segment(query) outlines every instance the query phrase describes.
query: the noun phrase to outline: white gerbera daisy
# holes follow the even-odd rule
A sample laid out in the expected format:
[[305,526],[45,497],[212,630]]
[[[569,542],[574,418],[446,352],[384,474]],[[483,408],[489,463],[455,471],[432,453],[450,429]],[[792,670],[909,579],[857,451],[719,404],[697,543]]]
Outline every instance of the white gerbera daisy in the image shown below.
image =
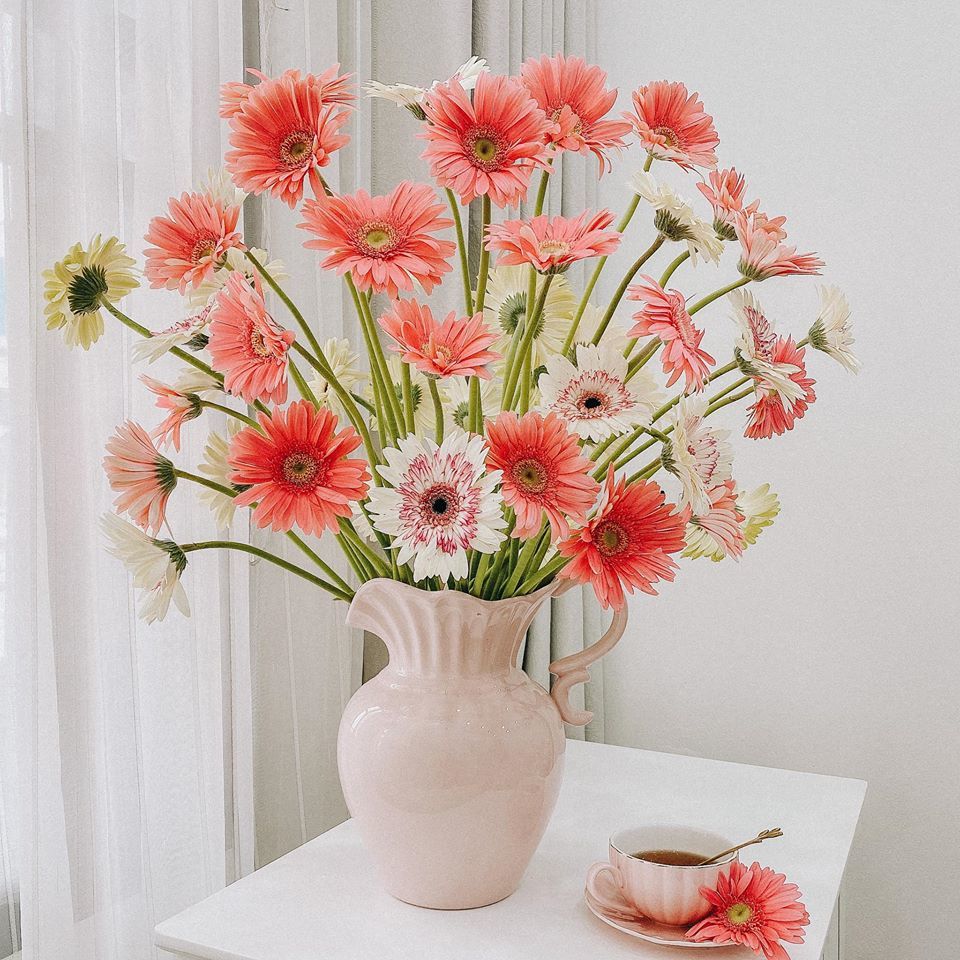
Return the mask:
[[554,411],[581,437],[595,442],[649,423],[654,412],[663,402],[664,396],[653,378],[642,368],[628,383],[626,379],[628,364],[621,350],[610,344],[577,346],[577,366],[561,355],[548,359],[546,372],[538,380],[542,412]]
[[[451,377],[444,381],[447,391],[449,402],[445,406],[445,411],[448,415],[448,423],[465,430],[469,408],[469,377]],[[499,413],[502,399],[502,379],[497,377],[480,381],[480,399],[484,419],[494,418]]]
[[850,321],[851,311],[846,297],[837,286],[824,286],[819,289],[821,304],[818,316],[809,332],[810,345],[816,349],[826,353],[850,372],[856,374],[862,365],[850,349],[855,342]]
[[[374,80],[368,80],[363,86],[367,97],[386,100],[408,109],[421,121],[426,117],[422,107],[423,100],[428,92],[427,88],[401,83],[387,84]],[[457,69],[450,79],[457,79],[464,90],[473,89],[480,74],[489,70],[486,60],[473,56]],[[433,81],[431,88],[435,87],[443,81]]]
[[[345,338],[331,338],[326,340],[322,346],[323,353],[329,364],[335,377],[342,387],[349,392],[355,392],[355,388],[366,380],[368,374],[359,364],[359,354],[353,350],[350,341]],[[340,412],[341,406],[336,393],[327,380],[318,376],[308,384],[320,402]]]
[[[604,311],[588,301],[586,305],[575,335],[574,343],[587,345],[591,344],[603,318]],[[611,344],[622,352],[626,347],[629,341],[627,328],[618,322],[615,318],[611,318],[601,338],[601,344]]]
[[[227,461],[231,439],[239,429],[239,424],[231,420],[227,427],[228,434],[226,438],[218,432],[212,431],[208,436],[203,452],[203,456],[198,468],[200,473],[225,487],[232,488],[232,469]],[[212,512],[218,529],[228,529],[233,522],[236,508],[235,499],[223,493],[200,485],[198,496],[201,502],[205,503]]]
[[728,295],[733,308],[733,318],[738,330],[735,352],[740,368],[744,374],[763,381],[768,388],[792,403],[806,396],[804,387],[792,379],[792,375],[799,373],[801,369],[793,364],[773,360],[774,353],[778,338],[759,301],[749,291],[737,290]]
[[173,384],[173,388],[181,393],[188,394],[195,394],[202,398],[223,391],[222,383],[204,371],[185,364]]
[[[245,255],[244,250],[237,248],[230,248],[226,254],[226,266],[216,270],[198,286],[189,292],[188,300],[191,305],[201,307],[207,305],[226,283],[232,272],[240,271],[252,282],[257,275],[257,270]],[[271,260],[268,251],[253,247],[248,250],[275,280],[280,281],[288,278],[284,263],[278,259]],[[264,292],[268,288],[264,282]]]
[[174,347],[188,347],[195,350],[203,349],[207,342],[205,331],[210,319],[212,304],[209,304],[199,311],[146,338],[135,343],[132,348],[133,360],[137,362],[153,363]]
[[[490,328],[501,332],[502,336],[493,349],[507,358],[519,324],[526,318],[529,277],[529,268],[523,265],[494,267],[489,273],[484,304],[484,317]],[[578,303],[565,276],[556,275],[550,286],[532,346],[531,364],[534,370],[546,364],[548,358],[561,352]],[[539,273],[536,279],[538,293],[546,279]]]
[[377,543],[377,538],[375,532],[366,513],[358,501],[353,501],[351,507],[351,518],[354,528],[359,536],[363,539],[372,543]]
[[46,325],[48,329],[61,329],[68,347],[79,346],[85,351],[103,335],[104,327],[102,299],[114,305],[139,285],[134,269],[135,261],[126,254],[124,245],[115,236],[104,239],[98,234],[91,241],[86,249],[78,242],[72,246],[62,260],[43,272]]
[[689,251],[691,263],[695,266],[698,258],[706,262],[718,263],[723,250],[723,242],[717,235],[712,223],[702,219],[697,215],[689,201],[679,195],[668,184],[660,183],[648,172],[640,171],[634,175],[628,183],[629,188],[655,209],[654,224],[659,232],[672,241],[685,242]]
[[737,507],[744,516],[743,533],[746,544],[751,545],[755,543],[763,529],[773,524],[775,517],[780,513],[780,504],[777,496],[770,488],[769,484],[764,484],[751,491],[738,491]]
[[187,617],[190,612],[187,597],[179,579],[187,563],[186,556],[176,543],[151,538],[135,525],[113,514],[105,514],[101,521],[101,527],[109,541],[108,552],[122,561],[132,573],[134,586],[145,593],[138,615],[148,623],[164,619],[172,600],[179,611]]
[[704,397],[682,397],[673,415],[673,432],[669,442],[664,444],[661,456],[664,467],[679,479],[682,490],[678,503],[680,507],[689,505],[696,516],[710,509],[709,491],[732,477],[733,448],[727,440],[730,431],[709,427],[704,419],[707,403]]
[[383,451],[387,464],[377,468],[380,475],[391,487],[372,487],[369,497],[369,508],[374,528],[393,537],[400,563],[414,562],[414,580],[420,581],[430,576],[463,578],[468,574],[467,549],[473,549],[485,553],[494,553],[505,538],[502,499],[495,490],[502,472],[486,468],[487,447],[484,438],[457,430],[447,436],[439,447],[432,440],[410,435],[399,442],[399,448],[388,448]]
[[205,193],[214,200],[221,200],[225,206],[237,206],[242,205],[247,196],[246,192],[237,187],[225,167],[208,168],[206,180],[201,189]]

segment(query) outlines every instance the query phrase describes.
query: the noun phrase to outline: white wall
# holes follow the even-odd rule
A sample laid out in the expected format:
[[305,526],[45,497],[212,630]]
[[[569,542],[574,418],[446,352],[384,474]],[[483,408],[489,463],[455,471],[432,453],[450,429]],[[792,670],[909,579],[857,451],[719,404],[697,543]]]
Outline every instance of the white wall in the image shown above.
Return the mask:
[[[869,791],[844,889],[842,954],[845,960],[953,960],[958,953],[953,913],[960,904],[958,644],[958,356],[958,94],[955,51],[960,22],[954,5],[891,3],[643,3],[609,0],[602,4],[598,52],[626,106],[629,90],[648,79],[681,79],[701,93],[718,126],[721,164],[736,163],[770,212],[787,214],[792,241],[825,257],[828,280],[843,285],[854,307],[863,372],[855,379],[821,354],[809,359],[819,399],[791,436],[757,443],[740,438],[742,408],[728,410],[727,422],[738,430],[737,475],[746,486],[769,480],[781,495],[784,512],[740,563],[684,562],[680,577],[659,597],[634,600],[629,633],[605,663],[606,729],[610,742],[867,779]],[[816,281],[795,278],[764,283],[756,291],[782,326],[803,336],[816,308]],[[686,294],[713,290],[715,275],[699,271],[674,277]],[[727,344],[730,324],[724,307],[708,314],[712,345]],[[603,185],[603,201],[618,211],[623,206],[622,177],[618,170]],[[646,225],[634,235],[630,260],[648,239]]]

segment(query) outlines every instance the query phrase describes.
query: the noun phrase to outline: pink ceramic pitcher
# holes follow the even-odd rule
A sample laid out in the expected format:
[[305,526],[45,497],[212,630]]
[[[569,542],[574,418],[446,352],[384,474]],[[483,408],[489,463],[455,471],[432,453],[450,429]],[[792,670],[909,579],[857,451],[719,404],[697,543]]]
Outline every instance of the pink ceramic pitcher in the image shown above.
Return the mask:
[[592,714],[572,709],[568,699],[570,686],[588,680],[587,666],[612,648],[625,628],[626,610],[616,613],[609,631],[591,647],[549,666],[556,679],[551,696],[517,667],[517,656],[526,631],[542,603],[570,586],[569,582],[551,584],[528,596],[488,602],[457,591],[427,592],[390,579],[375,579],[360,586],[347,615],[347,624],[380,635],[387,647],[390,661],[381,673],[358,690],[345,710],[339,730],[338,763],[346,801],[387,890],[399,899],[426,907],[456,909],[482,906],[502,899],[515,891],[552,813],[561,782],[565,741],[563,723],[586,724]]

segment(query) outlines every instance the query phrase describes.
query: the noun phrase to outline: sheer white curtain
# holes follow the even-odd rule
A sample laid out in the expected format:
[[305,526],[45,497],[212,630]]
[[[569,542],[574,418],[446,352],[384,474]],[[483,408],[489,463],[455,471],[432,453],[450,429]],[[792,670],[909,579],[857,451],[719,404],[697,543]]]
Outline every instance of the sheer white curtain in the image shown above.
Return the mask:
[[[6,618],[2,655],[5,759],[2,781],[0,903],[20,902],[24,960],[129,960],[154,956],[151,931],[156,921],[219,888],[237,873],[233,797],[232,650],[245,617],[230,617],[231,607],[245,608],[245,568],[214,556],[200,557],[187,581],[205,586],[193,592],[195,615],[147,628],[137,620],[127,575],[103,549],[96,522],[113,499],[99,467],[104,444],[116,424],[128,416],[153,424],[157,417],[130,370],[130,336],[108,317],[107,334],[85,355],[67,349],[58,333],[44,330],[40,274],[74,243],[101,231],[121,236],[138,256],[148,219],[164,209],[168,196],[201,181],[225,147],[217,111],[218,84],[241,73],[240,1],[195,3],[119,0],[26,0],[2,5],[4,230],[9,362],[9,445]],[[183,315],[178,298],[138,291],[125,308],[147,326],[161,328]],[[170,522],[173,531],[211,529],[209,514],[188,491],[177,490]],[[203,437],[191,434],[182,459],[195,463]]]

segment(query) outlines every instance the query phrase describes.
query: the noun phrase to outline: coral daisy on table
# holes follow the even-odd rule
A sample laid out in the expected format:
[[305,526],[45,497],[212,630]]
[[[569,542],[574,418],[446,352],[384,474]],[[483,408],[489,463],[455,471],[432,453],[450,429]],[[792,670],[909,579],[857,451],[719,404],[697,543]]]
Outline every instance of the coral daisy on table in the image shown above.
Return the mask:
[[189,603],[180,578],[187,564],[186,556],[176,543],[152,538],[130,523],[112,514],[105,514],[101,521],[101,527],[108,541],[108,552],[123,562],[131,572],[134,586],[144,593],[138,615],[149,624],[164,619],[172,602],[185,617],[190,615]]
[[678,514],[673,504],[667,503],[660,487],[652,481],[642,480],[627,485],[625,479],[616,480],[611,466],[595,515],[581,528],[557,544],[558,553],[571,560],[560,572],[559,577],[591,584],[602,607],[621,609],[625,602],[624,590],[630,594],[636,589],[655,595],[653,584],[661,580],[672,581],[678,565],[670,555],[683,549],[686,511]]
[[156,402],[157,407],[168,412],[165,418],[152,433],[152,437],[162,443],[172,443],[175,450],[179,451],[181,443],[181,431],[183,424],[200,416],[203,409],[200,398],[194,393],[187,393],[165,384],[144,374],[139,379],[157,397]]
[[843,292],[836,286],[820,287],[820,309],[817,317],[808,334],[810,345],[815,349],[825,353],[840,364],[851,373],[857,373],[861,366],[859,359],[853,354],[851,348],[855,342],[850,321],[851,312],[849,304]]
[[79,242],[73,245],[62,259],[43,272],[46,325],[47,329],[61,329],[67,346],[79,346],[86,351],[104,333],[103,300],[115,304],[139,285],[134,269],[135,261],[125,253],[125,245],[113,236],[104,240],[98,233],[85,248]]
[[326,80],[311,75],[301,76],[297,70],[289,70],[276,79],[263,78],[259,84],[249,90],[229,119],[231,150],[225,154],[226,166],[237,185],[249,193],[258,194],[267,192],[293,208],[301,200],[307,180],[316,196],[323,196],[324,190],[320,170],[329,164],[333,153],[349,143],[349,137],[339,131],[349,118],[349,112],[341,107],[343,78]]
[[448,260],[456,249],[455,241],[438,239],[431,235],[451,227],[454,221],[438,216],[443,208],[431,186],[402,181],[388,195],[373,197],[361,190],[352,195],[309,201],[304,205],[304,221],[298,225],[316,237],[303,243],[306,247],[330,252],[322,263],[323,268],[335,270],[339,276],[350,272],[358,289],[385,293],[394,300],[401,290],[411,291],[416,280],[428,294],[451,267]]
[[747,409],[748,421],[744,436],[751,438],[769,438],[793,429],[795,421],[803,417],[807,408],[817,399],[813,387],[816,381],[807,376],[804,360],[804,349],[797,346],[792,337],[777,339],[771,351],[771,363],[782,370],[790,367],[796,371],[789,374],[790,388],[787,392],[779,379],[775,381],[764,377],[755,378],[756,401]]
[[664,467],[679,479],[682,491],[678,506],[690,506],[694,514],[706,511],[710,505],[709,490],[730,478],[733,458],[732,446],[728,441],[729,431],[710,427],[704,417],[707,404],[704,398],[682,397],[673,414],[673,431],[669,441],[663,445],[661,457]]
[[255,505],[253,519],[257,526],[285,532],[297,526],[308,534],[321,535],[325,529],[338,530],[338,518],[350,518],[353,503],[366,496],[370,474],[365,460],[348,458],[362,441],[351,426],[338,431],[338,418],[327,408],[315,409],[309,401],[299,400],[270,416],[259,414],[260,428],[243,427],[232,440],[228,457],[232,483],[246,488],[234,499],[237,506]]
[[412,300],[397,300],[390,311],[380,316],[379,323],[384,330],[395,342],[395,349],[400,352],[404,362],[414,364],[422,373],[442,378],[457,376],[476,376],[482,379],[490,379],[489,364],[502,356],[487,349],[498,337],[484,323],[482,314],[476,314],[471,317],[458,318],[456,311],[451,311],[442,322],[435,319],[429,307]]
[[725,240],[736,240],[735,221],[736,215],[743,210],[743,196],[746,184],[743,174],[738,173],[735,168],[721,170],[714,170],[709,173],[707,182],[698,183],[697,188],[710,203],[713,210],[713,225],[718,236]]
[[521,66],[521,81],[548,117],[558,125],[547,137],[556,149],[596,155],[601,174],[611,166],[606,151],[625,147],[624,137],[631,131],[631,123],[620,120],[604,119],[616,101],[617,90],[606,89],[607,74],[599,66],[588,65],[581,57],[559,55],[528,58]]
[[550,274],[563,272],[573,263],[582,259],[605,256],[615,251],[620,243],[621,235],[618,231],[608,229],[615,219],[612,212],[604,210],[596,213],[584,212],[575,218],[538,216],[528,220],[514,220],[490,225],[487,231],[486,248],[491,251],[499,251],[498,264],[508,265],[529,264],[541,273]]
[[375,487],[370,491],[369,511],[374,528],[393,537],[398,551],[397,560],[402,564],[414,560],[413,578],[418,582],[430,576],[463,578],[468,574],[467,549],[488,553],[495,552],[505,538],[502,500],[495,490],[501,478],[499,471],[486,469],[487,447],[482,437],[457,431],[445,438],[439,448],[433,441],[410,435],[399,441],[398,447],[385,449],[383,453],[387,463],[377,468],[380,475],[391,486]]
[[545,515],[550,524],[553,539],[569,535],[568,520],[584,524],[587,512],[595,501],[600,486],[590,474],[592,463],[582,455],[577,436],[570,433],[557,415],[549,412],[545,418],[535,411],[520,417],[514,412],[505,412],[486,422],[486,434],[489,446],[487,466],[502,473],[501,493],[506,504],[514,509],[517,519],[511,535],[524,540],[539,533]]
[[762,215],[749,215],[745,212],[738,215],[735,222],[735,231],[741,247],[741,254],[738,264],[738,270],[744,277],[759,282],[774,276],[807,275],[817,275],[825,263],[813,253],[798,254],[795,247],[783,245],[776,235],[771,236],[770,221]]
[[239,205],[227,205],[205,193],[184,193],[178,198],[170,198],[168,206],[169,216],[156,216],[150,222],[145,239],[151,246],[144,251],[146,258],[145,272],[152,288],[178,289],[183,295],[189,286],[196,287],[210,278],[216,269],[223,264],[227,252],[232,248],[243,248],[242,235],[236,230],[240,212]]
[[695,326],[687,309],[685,297],[677,290],[665,290],[651,276],[641,275],[639,283],[628,287],[627,298],[644,303],[643,308],[633,316],[636,323],[629,333],[632,338],[656,336],[664,343],[661,358],[663,370],[668,374],[667,387],[671,386],[683,375],[687,392],[702,390],[705,380],[715,359],[700,347],[705,333]]
[[234,272],[217,298],[210,326],[209,348],[214,367],[224,374],[224,386],[227,391],[251,403],[257,400],[284,403],[287,395],[287,353],[295,338],[294,332],[279,327],[267,312],[262,295],[248,283],[244,276]]
[[685,85],[679,82],[657,81],[641,87],[632,94],[634,112],[623,115],[631,122],[643,148],[657,159],[670,160],[687,170],[695,166],[713,169],[717,162],[715,148],[719,143],[712,117],[705,112],[698,94],[689,94]]
[[167,500],[178,482],[173,463],[160,453],[145,430],[132,420],[119,425],[105,446],[108,454],[103,460],[103,465],[110,487],[119,494],[114,503],[119,511],[128,513],[137,524],[149,533],[156,534],[164,523]]
[[714,889],[703,887],[699,890],[713,908],[710,914],[687,931],[686,937],[694,942],[711,941],[717,943],[741,944],[770,960],[790,960],[780,941],[797,944],[805,942],[803,928],[809,924],[809,914],[800,899],[801,894],[796,884],[786,882],[786,877],[756,863],[747,867],[735,859],[726,871],[720,873]]
[[548,359],[545,372],[538,379],[542,412],[555,412],[573,430],[584,439],[598,441],[649,423],[653,414],[664,398],[653,379],[642,369],[628,382],[627,377],[628,362],[615,344],[591,345],[576,347],[577,365],[560,354]]
[[738,558],[746,547],[743,526],[745,517],[739,507],[735,483],[731,478],[715,486],[707,492],[706,504],[699,509],[694,510],[688,521],[686,533],[686,546],[681,556],[689,558],[708,557],[715,561],[728,557]]
[[512,78],[484,73],[478,77],[472,101],[458,80],[453,79],[430,90],[422,104],[428,122],[419,135],[428,141],[423,157],[428,160],[432,175],[442,187],[453,190],[464,204],[486,194],[497,207],[516,205],[526,194],[534,169],[548,167],[546,137],[555,127],[523,86]]

